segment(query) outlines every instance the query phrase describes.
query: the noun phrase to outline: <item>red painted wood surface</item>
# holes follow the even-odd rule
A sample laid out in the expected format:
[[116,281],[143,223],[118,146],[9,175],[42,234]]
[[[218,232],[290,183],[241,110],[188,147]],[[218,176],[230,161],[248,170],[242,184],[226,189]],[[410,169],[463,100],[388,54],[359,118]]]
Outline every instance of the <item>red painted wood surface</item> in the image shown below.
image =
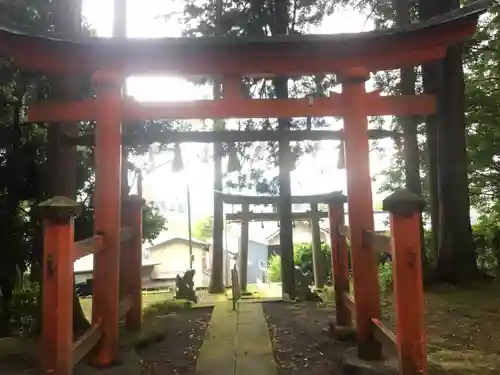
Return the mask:
[[393,248],[392,252],[393,282],[396,319],[397,323],[396,336],[400,367],[402,375],[415,375],[428,374],[424,306],[424,299],[422,275],[420,232],[420,212],[415,212],[410,215],[402,215],[394,213],[390,215],[390,220]]
[[397,356],[398,354],[397,350],[396,337],[394,333],[378,319],[371,319],[372,324],[374,328],[374,334],[376,339],[381,343],[384,348],[385,352],[392,356]]
[[73,260],[75,261],[83,257],[103,250],[104,249],[103,236],[97,235],[77,242],[75,242],[73,249]]
[[73,357],[72,360],[73,366],[74,366],[86,357],[96,346],[102,338],[103,334],[101,322],[93,322],[91,327],[84,333],[73,343],[72,348]]
[[72,358],[73,330],[73,256],[72,250],[74,242],[74,220],[71,216],[64,219],[45,219],[43,223],[44,230],[43,263],[43,300],[42,305],[43,309],[41,359],[43,369],[45,373],[56,375],[71,375],[73,366]]
[[109,365],[116,359],[118,346],[118,316],[119,294],[120,235],[121,191],[121,118],[120,113],[121,91],[121,77],[99,72],[93,77],[96,84],[96,92],[98,107],[96,114],[95,146],[95,160],[96,174],[94,228],[96,234],[102,233],[104,237],[104,251],[95,254],[94,259],[92,321],[102,321],[103,339],[99,342],[95,362],[100,365]]
[[334,289],[335,293],[336,313],[336,324],[340,326],[352,326],[352,316],[350,311],[343,298],[344,293],[349,293],[348,255],[345,236],[340,235],[338,231],[339,225],[344,225],[344,202],[329,203],[329,221],[330,233],[331,255],[332,268]]
[[347,181],[347,191],[352,269],[353,269],[355,304],[356,308],[355,319],[357,329],[358,355],[365,360],[381,358],[381,345],[374,338],[373,329],[370,318],[380,319],[380,302],[377,267],[375,254],[370,245],[363,240],[363,231],[373,231],[374,227],[372,194],[369,161],[369,143],[367,133],[368,122],[365,114],[367,112],[362,99],[365,94],[365,82],[369,76],[367,71],[363,69],[353,69],[344,73],[342,80],[342,90],[350,104],[346,109],[346,113],[344,117],[345,153]]
[[243,95],[245,87],[239,75],[232,76],[224,76],[222,80],[222,91],[224,100],[231,99],[237,99],[241,100],[244,99],[244,95]]
[[120,277],[121,287],[121,295],[130,297],[131,307],[126,316],[126,328],[131,331],[138,331],[141,329],[142,309],[142,280],[141,276],[142,264],[142,215],[143,201],[140,196],[136,195],[125,198],[123,203],[122,218],[123,225],[131,226],[133,230],[132,238],[122,244]]
[[[143,120],[166,119],[225,118],[262,118],[343,116],[351,104],[345,95],[332,93],[330,98],[298,99],[239,99],[235,97],[219,100],[202,100],[186,102],[140,103],[129,98],[125,99],[119,108],[123,120],[139,121]],[[389,115],[406,116],[420,114],[424,115],[435,113],[435,97],[431,95],[403,96],[380,96],[378,92],[364,94],[359,100],[363,101],[367,116],[382,116]],[[99,105],[97,100],[87,99],[78,102],[36,103],[30,104],[28,108],[28,122],[48,122],[65,121],[72,122],[96,120]]]
[[[97,63],[97,59],[90,59],[84,56],[88,53],[75,51],[81,58],[75,61],[71,52],[64,54],[52,50],[50,55],[41,52],[37,46],[32,47],[40,51],[40,58],[27,60],[23,51],[15,51],[13,55],[18,57],[15,64],[21,68],[53,74],[83,74],[91,72],[101,67],[107,69],[140,75],[145,74],[177,74],[181,76],[216,75],[240,75],[253,77],[272,76],[279,76],[287,73],[293,76],[300,76],[318,74],[330,74],[354,66],[365,66],[371,70],[386,70],[440,59],[445,56],[448,43],[440,45],[427,47],[406,52],[407,48],[388,46],[384,55],[379,52],[361,53],[356,56],[349,55],[343,58],[332,52],[329,57],[300,55],[294,58],[292,54],[278,56],[266,54],[251,57],[240,54],[233,57],[232,51],[216,56],[211,56],[199,59],[185,60],[181,58],[172,61],[166,60],[163,55],[156,58],[136,60],[131,56],[126,59],[116,60],[111,56],[101,64]],[[457,34],[456,40],[463,40],[473,33],[466,32],[465,35]]]
[[443,57],[448,46],[462,42],[475,32],[479,13],[463,18],[457,18],[422,29],[415,28],[411,31],[386,35],[367,33],[360,35],[352,34],[346,37],[309,36],[287,40],[247,42],[235,39],[233,43],[222,42],[217,45],[213,38],[193,42],[178,39],[134,40],[117,43],[107,40],[77,43],[10,33],[4,29],[0,33],[0,51],[16,59],[17,65],[22,68],[50,73],[89,73],[99,69],[137,74],[146,73],[166,73],[180,75],[262,75],[319,74],[334,73],[339,70],[354,66],[364,66],[370,69],[381,70],[415,65]]

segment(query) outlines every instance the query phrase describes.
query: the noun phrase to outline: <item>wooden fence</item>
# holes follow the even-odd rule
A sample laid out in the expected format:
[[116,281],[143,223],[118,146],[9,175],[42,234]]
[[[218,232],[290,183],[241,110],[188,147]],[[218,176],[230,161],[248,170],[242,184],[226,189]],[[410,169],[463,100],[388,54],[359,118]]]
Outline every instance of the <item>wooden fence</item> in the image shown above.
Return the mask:
[[[423,206],[421,198],[403,190],[393,194],[384,201],[384,210],[390,212],[391,237],[365,230],[361,233],[363,245],[361,251],[350,250],[353,272],[354,298],[350,290],[348,256],[346,239],[350,238],[351,233],[348,227],[344,225],[344,202],[340,201],[329,204],[329,216],[331,231],[332,256],[336,309],[336,325],[341,326],[350,326],[355,322],[358,345],[358,354],[362,357],[372,357],[366,359],[377,359],[381,354],[380,346],[384,347],[386,351],[397,355],[400,369],[402,375],[428,374],[425,328],[424,323],[424,301],[422,277],[420,228],[421,211]],[[381,322],[380,301],[378,287],[377,263],[374,252],[383,252],[391,255],[393,274],[393,286],[396,322],[396,330],[395,334]],[[367,284],[377,286],[376,295],[365,296],[366,289],[361,287]],[[361,273],[355,267],[364,268]]]
[[[138,196],[131,196],[123,203],[122,214],[122,227],[120,233],[120,265],[107,264],[104,245],[104,234],[99,234],[78,242],[74,242],[74,218],[81,212],[81,207],[73,201],[64,197],[56,197],[39,205],[43,221],[44,240],[43,251],[43,294],[42,305],[43,311],[41,353],[41,364],[44,371],[55,375],[70,375],[75,365],[92,352],[93,357],[97,356],[104,333],[104,325],[118,325],[118,320],[125,318],[125,326],[127,330],[141,330],[141,280],[142,240],[142,212],[143,200]],[[93,289],[93,316],[90,328],[75,341],[73,335],[73,310],[74,278],[73,265],[74,261],[90,254],[94,254],[94,272],[99,261],[106,271],[116,273],[119,284],[120,300],[117,320],[112,307],[103,300],[97,311],[95,300],[103,295],[99,293],[106,289],[109,285],[99,285],[99,279],[94,276]]]

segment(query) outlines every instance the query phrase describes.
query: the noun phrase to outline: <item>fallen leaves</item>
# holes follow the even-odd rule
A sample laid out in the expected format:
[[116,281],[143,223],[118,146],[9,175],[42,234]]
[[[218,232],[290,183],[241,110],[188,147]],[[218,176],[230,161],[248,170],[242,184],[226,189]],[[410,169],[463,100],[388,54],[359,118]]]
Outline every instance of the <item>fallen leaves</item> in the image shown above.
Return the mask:
[[280,375],[313,375],[321,374],[336,375],[342,351],[338,345],[324,335],[323,331],[328,321],[329,315],[333,312],[329,309],[318,308],[316,304],[304,302],[299,304],[292,305],[268,303],[264,305],[268,327]]
[[199,309],[191,309],[193,310],[180,311],[157,319],[161,319],[161,325],[166,334],[164,339],[140,350],[139,354],[141,358],[143,370],[141,375],[185,375],[194,371],[200,348],[205,335],[211,313],[211,311]]

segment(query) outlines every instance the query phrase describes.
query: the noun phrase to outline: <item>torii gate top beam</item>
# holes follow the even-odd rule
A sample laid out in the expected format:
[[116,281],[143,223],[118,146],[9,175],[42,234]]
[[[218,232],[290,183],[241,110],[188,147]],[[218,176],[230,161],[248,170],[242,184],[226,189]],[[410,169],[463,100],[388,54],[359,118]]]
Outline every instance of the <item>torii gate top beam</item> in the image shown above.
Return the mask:
[[0,53],[14,58],[19,68],[47,73],[92,73],[98,70],[119,72],[123,74],[163,73],[179,75],[223,75],[227,76],[300,75],[335,73],[354,66],[361,66],[372,71],[397,68],[407,65],[414,65],[443,57],[448,46],[464,41],[475,32],[479,15],[487,10],[487,1],[477,1],[471,5],[432,19],[398,28],[383,29],[368,32],[332,35],[307,35],[279,36],[260,38],[236,37],[138,39],[117,40],[106,38],[87,37],[76,40],[55,39],[0,27]]
[[[279,196],[255,196],[249,195],[229,194],[215,191],[215,194],[218,194],[224,203],[231,204],[256,205],[279,205]],[[347,198],[342,192],[338,191],[329,193],[313,195],[295,196],[290,197],[293,204],[312,204],[336,202],[340,202],[345,203]]]

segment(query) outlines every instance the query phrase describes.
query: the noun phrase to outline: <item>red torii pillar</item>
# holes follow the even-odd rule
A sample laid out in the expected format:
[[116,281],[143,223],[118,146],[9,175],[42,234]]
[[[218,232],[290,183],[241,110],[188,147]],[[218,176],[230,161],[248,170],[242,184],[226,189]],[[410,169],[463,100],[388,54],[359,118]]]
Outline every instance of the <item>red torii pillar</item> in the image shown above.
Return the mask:
[[346,237],[339,235],[339,226],[344,225],[345,217],[344,205],[347,201],[347,196],[339,194],[337,198],[328,202],[330,235],[331,257],[333,282],[335,297],[336,326],[341,327],[348,327],[352,326],[352,316],[351,312],[346,304],[344,295],[350,291],[349,278],[349,262],[347,250]]
[[423,198],[406,190],[397,190],[383,201],[383,209],[390,212],[390,223],[392,238],[392,256],[394,300],[397,325],[396,330],[396,340],[401,374],[406,375],[428,375],[426,340],[425,313],[422,274],[420,227],[421,214],[424,206]]
[[344,111],[345,159],[346,164],[348,216],[350,232],[351,257],[354,281],[355,317],[359,357],[366,360],[380,359],[382,354],[381,345],[375,339],[373,329],[370,318],[380,319],[380,296],[376,258],[368,240],[364,241],[366,231],[374,231],[373,205],[369,161],[369,148],[367,112],[368,108],[365,108],[367,94],[365,88],[365,83],[369,78],[369,71],[363,68],[353,68],[343,72],[340,76],[342,87],[342,97],[344,101]]
[[96,356],[94,360],[96,364],[106,366],[112,364],[117,357],[118,345],[119,272],[120,258],[121,200],[121,147],[122,135],[121,131],[122,115],[122,77],[118,74],[107,72],[98,71],[93,76],[96,89],[95,165],[96,165],[94,211],[94,232],[104,235],[104,250],[94,255],[94,264],[92,318],[93,322],[102,322],[103,332],[103,337],[97,347]]

